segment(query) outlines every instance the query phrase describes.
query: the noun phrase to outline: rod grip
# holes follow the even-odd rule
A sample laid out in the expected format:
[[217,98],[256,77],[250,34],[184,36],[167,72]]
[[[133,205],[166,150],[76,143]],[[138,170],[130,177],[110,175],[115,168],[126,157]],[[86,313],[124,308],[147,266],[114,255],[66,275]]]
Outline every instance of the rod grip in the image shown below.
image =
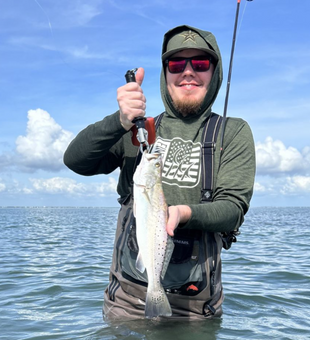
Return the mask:
[[127,83],[132,82],[136,82],[135,73],[137,69],[131,69],[133,70],[128,70],[125,75],[125,78]]

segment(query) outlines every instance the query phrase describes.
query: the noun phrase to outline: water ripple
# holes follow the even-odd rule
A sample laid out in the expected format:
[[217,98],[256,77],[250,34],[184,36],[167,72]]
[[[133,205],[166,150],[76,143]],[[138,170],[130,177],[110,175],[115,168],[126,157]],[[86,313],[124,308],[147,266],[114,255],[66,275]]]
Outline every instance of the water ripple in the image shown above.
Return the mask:
[[310,332],[310,318],[309,314],[310,298],[310,266],[309,262],[310,208],[277,208],[251,209],[242,228],[242,233],[237,243],[228,251],[223,251],[223,282],[225,295],[224,314],[221,319],[197,323],[181,323],[169,322],[161,324],[148,320],[133,323],[109,324],[103,322],[101,311],[104,290],[107,284],[114,240],[115,227],[118,209],[97,208],[0,208],[0,320],[1,332],[0,339],[37,340],[49,340],[82,339],[91,340],[132,339],[164,340],[173,338],[182,340],[249,339],[306,340]]

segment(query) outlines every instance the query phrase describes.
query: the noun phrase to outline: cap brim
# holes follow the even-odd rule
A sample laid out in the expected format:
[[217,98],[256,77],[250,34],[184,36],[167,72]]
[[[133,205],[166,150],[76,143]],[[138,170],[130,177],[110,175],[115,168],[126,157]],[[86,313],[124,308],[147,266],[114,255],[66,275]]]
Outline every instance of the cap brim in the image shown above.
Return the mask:
[[[174,54],[183,50],[189,49],[193,49],[193,47],[184,47],[185,46],[165,52],[162,56],[162,61],[164,61]],[[205,48],[199,48],[196,50],[200,50],[205,52],[212,56],[216,61],[218,61],[218,57],[216,53],[213,50]]]

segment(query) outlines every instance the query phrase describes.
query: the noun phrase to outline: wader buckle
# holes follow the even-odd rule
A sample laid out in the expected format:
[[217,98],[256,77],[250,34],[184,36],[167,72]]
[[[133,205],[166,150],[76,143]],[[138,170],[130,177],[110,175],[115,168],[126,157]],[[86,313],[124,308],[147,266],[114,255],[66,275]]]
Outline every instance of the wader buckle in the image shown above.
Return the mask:
[[210,305],[209,304],[205,304],[204,307],[203,311],[204,317],[209,317],[215,315],[216,311],[216,309]]

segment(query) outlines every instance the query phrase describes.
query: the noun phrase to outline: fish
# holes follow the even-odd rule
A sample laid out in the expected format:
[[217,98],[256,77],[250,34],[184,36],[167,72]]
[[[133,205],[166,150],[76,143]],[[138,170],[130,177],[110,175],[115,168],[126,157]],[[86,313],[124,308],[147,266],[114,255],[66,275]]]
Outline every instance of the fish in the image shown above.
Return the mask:
[[167,262],[168,246],[170,236],[167,234],[166,227],[168,216],[168,210],[162,186],[162,156],[158,153],[149,153],[145,151],[142,156],[141,162],[137,167],[133,177],[134,185],[133,194],[134,192],[134,215],[136,219],[136,227],[137,241],[139,248],[139,252],[136,261],[136,269],[143,273],[146,269],[148,280],[147,291],[145,305],[145,317],[150,319],[162,316],[171,316],[172,312],[170,304],[161,282],[167,268],[164,268]]

